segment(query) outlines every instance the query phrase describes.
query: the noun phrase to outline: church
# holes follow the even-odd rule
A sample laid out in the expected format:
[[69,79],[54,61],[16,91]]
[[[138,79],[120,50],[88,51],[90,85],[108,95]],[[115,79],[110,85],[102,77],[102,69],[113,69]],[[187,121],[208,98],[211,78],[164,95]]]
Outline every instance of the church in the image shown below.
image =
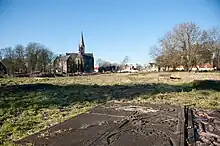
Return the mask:
[[85,45],[83,35],[83,33],[81,33],[81,41],[79,45],[78,53],[66,53],[66,55],[61,55],[57,57],[56,58],[54,61],[54,69],[55,73],[65,73],[63,74],[72,73],[90,73],[94,71],[94,60],[93,53],[85,53]]

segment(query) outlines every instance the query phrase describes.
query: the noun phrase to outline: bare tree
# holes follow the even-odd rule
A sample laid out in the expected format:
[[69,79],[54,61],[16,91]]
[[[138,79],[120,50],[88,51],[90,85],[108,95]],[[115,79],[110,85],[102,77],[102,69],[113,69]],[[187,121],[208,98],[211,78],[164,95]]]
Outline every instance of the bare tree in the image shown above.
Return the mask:
[[122,62],[122,64],[127,64],[129,60],[129,57],[127,56],[125,56]]
[[0,62],[3,58],[3,49],[0,49]]
[[201,33],[201,34],[196,44],[193,46],[194,54],[193,63],[192,61],[193,66],[196,66],[198,70],[197,64],[198,65],[201,64],[208,63],[212,64],[212,60],[213,52],[211,48],[210,50],[209,36],[206,30],[202,30]]
[[175,49],[181,52],[181,63],[184,66],[185,70],[189,71],[193,67],[193,63],[195,59],[196,51],[196,47],[193,47],[198,43],[201,33],[201,29],[194,23],[190,22],[186,22],[178,25],[173,29],[172,38],[175,43]]
[[150,52],[149,55],[154,58],[156,58],[162,55],[163,52],[162,47],[155,45],[150,48]]
[[163,39],[160,40],[160,45],[163,51],[162,55],[163,55],[166,66],[164,67],[170,68],[170,67],[174,69],[175,71],[176,67],[180,64],[181,51],[178,49],[177,44],[174,37],[173,38],[173,34],[170,32],[166,34]]
[[122,70],[128,62],[129,61],[129,57],[127,56],[126,55],[120,64],[119,68],[121,69],[119,70]]
[[49,63],[50,65],[52,60],[53,54],[49,49],[42,45],[41,47],[40,45],[40,48],[38,56],[38,70],[40,70],[42,72],[49,72]]
[[8,73],[11,74],[15,72],[16,70],[16,59],[14,49],[13,51],[12,47],[7,47],[3,49],[2,48],[3,58],[2,62],[6,65],[6,66],[8,70]]
[[49,70],[49,73],[52,73],[52,70],[54,70],[53,66],[54,60],[55,60],[57,56],[51,51],[49,51],[48,54],[48,60],[49,64],[48,65],[48,69],[46,70]]
[[23,46],[21,45],[16,45],[14,49],[16,58],[16,67],[18,72],[25,72],[25,61],[26,63],[25,58],[25,50]]
[[103,62],[104,61],[100,58],[99,57],[96,61],[96,65],[101,66],[102,66]]
[[108,61],[106,61],[99,58],[98,60],[97,58],[96,64],[101,67],[106,66],[110,66],[112,64]]
[[38,62],[38,55],[40,52],[40,44],[38,43],[29,43],[26,48],[26,52],[27,64],[28,72],[31,72],[29,73],[37,71],[39,65]]
[[214,66],[218,68],[216,69],[220,69],[220,28],[218,27],[214,27],[208,30],[207,31],[207,47],[213,55],[212,56]]
[[162,67],[172,67],[174,70],[177,65],[183,65],[184,69],[188,71],[192,69],[192,67],[197,67],[197,65],[207,63],[212,63],[213,59],[215,62],[215,64],[219,64],[220,60],[220,29],[214,28],[213,28],[209,30],[201,30],[195,23],[191,22],[187,22],[178,25],[174,27],[172,31],[168,32],[159,42],[159,45],[155,47],[155,45],[151,50],[151,54],[155,59],[157,64]]

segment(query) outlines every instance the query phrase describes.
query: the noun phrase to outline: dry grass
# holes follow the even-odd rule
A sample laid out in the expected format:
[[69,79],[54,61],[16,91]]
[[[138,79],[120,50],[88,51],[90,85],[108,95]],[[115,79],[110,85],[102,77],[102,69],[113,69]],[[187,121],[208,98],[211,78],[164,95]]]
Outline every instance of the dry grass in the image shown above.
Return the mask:
[[158,73],[121,74],[109,74],[90,76],[67,77],[59,78],[16,78],[0,79],[0,128],[0,145],[12,145],[12,141],[17,140],[52,125],[73,117],[80,113],[85,112],[100,102],[112,101],[119,100],[127,102],[149,103],[158,104],[163,103],[180,105],[193,104],[198,108],[220,108],[220,97],[219,88],[212,88],[212,86],[218,87],[220,84],[206,83],[204,88],[200,88],[200,83],[195,85],[191,83],[194,80],[220,80],[220,74],[216,73],[190,73],[176,72],[172,73],[172,76],[181,78],[181,80],[172,80],[162,79],[158,82]]

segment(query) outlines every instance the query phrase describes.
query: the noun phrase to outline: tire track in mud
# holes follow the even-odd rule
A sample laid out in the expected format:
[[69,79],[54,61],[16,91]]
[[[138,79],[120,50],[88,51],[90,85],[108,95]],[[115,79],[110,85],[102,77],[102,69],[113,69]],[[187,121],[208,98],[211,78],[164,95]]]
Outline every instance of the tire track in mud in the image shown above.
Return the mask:
[[40,133],[26,138],[20,142],[30,141],[39,145],[44,144],[50,146],[55,146],[64,145],[69,146],[73,145],[86,146],[134,146],[132,145],[144,146],[148,145],[151,146],[155,145],[166,146],[183,146],[183,126],[184,128],[183,120],[184,114],[183,110],[179,107],[172,106],[168,105],[155,105],[115,104],[108,104],[104,105],[98,106],[87,113],[80,115],[75,118],[60,124],[49,129],[49,133],[54,133],[58,130],[67,129],[72,129],[67,131],[66,131],[61,134],[49,135],[46,137],[37,137]]
[[133,112],[128,116],[126,118],[122,119],[118,126],[112,127],[104,133],[98,137],[93,141],[89,144],[87,145],[90,146],[91,146],[97,142],[98,140],[103,139],[105,138],[117,128],[121,128],[129,122],[128,118],[133,115],[137,113],[137,111],[136,111],[134,112]]
[[[121,135],[125,134],[126,133],[136,133],[134,134],[146,137],[156,137],[154,138],[161,137],[164,141],[164,143],[169,143],[171,145],[176,145],[173,139],[170,137],[174,136],[170,133],[169,134],[162,131],[163,129],[162,127],[160,131],[157,126],[157,128],[148,128],[142,125],[136,127],[130,123],[131,124],[130,126],[128,122],[125,122],[129,125],[123,125],[123,127],[118,127],[122,129],[116,129],[110,134],[106,137],[107,145],[113,145],[115,141],[119,139]],[[105,142],[101,142],[103,143],[99,145],[105,145]],[[104,138],[103,141],[105,141]]]
[[[146,114],[140,113],[140,111],[136,111],[134,114],[134,112],[130,115],[123,121],[125,122],[120,123],[119,126],[114,127],[113,130],[109,131],[101,136],[92,143],[89,145],[95,145],[99,146],[108,145],[112,145],[116,144],[119,139],[120,141],[120,137],[127,135],[131,135],[131,133],[134,133],[139,136],[142,137],[155,140],[159,138],[162,142],[162,145],[168,145],[172,146],[177,145],[181,145],[181,139],[183,139],[182,135],[183,133],[183,121],[182,123],[183,115],[183,111],[177,113],[179,114],[172,116],[171,115],[173,114],[164,115],[164,113]],[[160,122],[156,123],[157,124],[152,123],[153,119],[159,119]],[[165,125],[168,124],[167,127],[172,127],[171,129],[167,128],[167,130],[164,125]],[[179,140],[177,140],[178,138],[179,136]],[[166,109],[165,112],[167,112]]]

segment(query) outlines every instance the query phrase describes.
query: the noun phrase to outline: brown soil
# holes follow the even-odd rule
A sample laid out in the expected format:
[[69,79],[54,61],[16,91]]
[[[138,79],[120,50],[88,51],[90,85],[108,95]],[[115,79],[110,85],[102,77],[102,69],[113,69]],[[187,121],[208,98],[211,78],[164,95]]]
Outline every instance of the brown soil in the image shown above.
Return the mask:
[[[184,129],[184,124],[186,116],[183,109],[179,107],[168,105],[131,105],[123,103],[110,103],[105,105],[101,105],[92,109],[89,113],[82,114],[72,119],[66,121],[16,142],[17,144],[26,145],[27,143],[31,143],[35,145],[62,146],[110,146],[108,145],[117,146],[180,146],[187,145],[186,140],[191,145],[220,145],[220,111],[218,110],[213,111],[193,110],[187,116],[188,121],[187,128],[188,130]],[[194,126],[196,130],[189,128]]]
[[28,137],[17,142],[18,143],[24,145],[27,143],[32,143],[36,145],[61,146],[61,145],[70,146],[103,146],[107,145],[122,146],[132,146],[136,145],[138,146],[147,145],[151,146],[156,145],[164,146],[168,145],[183,146],[183,110],[179,107],[164,105],[148,105],[146,106],[122,104],[106,104],[108,105],[99,106],[93,109],[88,113],[83,114],[62,123],[54,126],[48,129],[35,134]]
[[[35,145],[62,146],[110,146],[108,145],[117,146],[181,146],[190,144],[191,145],[220,145],[220,111],[218,110],[213,111],[193,110],[186,115],[183,108],[169,105],[131,105],[123,103],[109,103],[107,104],[98,106],[94,108],[88,113],[83,114],[35,134],[16,142],[17,144],[26,145],[27,143],[31,143]],[[187,126],[187,130],[183,128]],[[195,130],[191,128],[195,126]],[[184,122],[188,121],[187,124]]]

